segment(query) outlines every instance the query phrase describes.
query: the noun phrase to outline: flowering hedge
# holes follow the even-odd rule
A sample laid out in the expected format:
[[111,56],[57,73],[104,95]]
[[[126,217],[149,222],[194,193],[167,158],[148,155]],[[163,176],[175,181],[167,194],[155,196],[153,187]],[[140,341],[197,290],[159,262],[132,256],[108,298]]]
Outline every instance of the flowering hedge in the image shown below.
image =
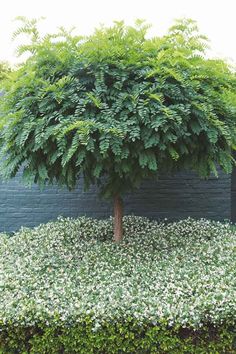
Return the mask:
[[0,353],[176,353],[236,353],[234,348],[236,316],[236,234],[232,225],[204,220],[197,221],[190,219],[168,224],[149,220],[145,218],[128,216],[124,218],[125,239],[120,245],[112,243],[112,220],[95,220],[83,217],[76,219],[62,219],[31,229],[23,228],[12,237],[1,235],[0,240]]

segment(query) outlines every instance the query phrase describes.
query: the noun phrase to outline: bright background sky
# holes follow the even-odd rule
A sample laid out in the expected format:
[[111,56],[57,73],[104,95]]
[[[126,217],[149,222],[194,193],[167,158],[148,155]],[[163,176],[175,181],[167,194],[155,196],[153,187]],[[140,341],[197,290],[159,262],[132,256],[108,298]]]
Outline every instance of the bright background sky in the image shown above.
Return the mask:
[[46,33],[55,31],[57,27],[62,26],[69,28],[75,25],[79,34],[90,34],[101,22],[109,26],[113,20],[125,20],[127,24],[132,24],[136,18],[141,18],[146,20],[153,25],[152,33],[158,35],[163,34],[173,22],[174,18],[189,17],[196,20],[202,33],[207,35],[211,41],[211,45],[214,56],[226,58],[236,63],[236,0],[124,0],[15,0],[5,0],[1,6],[0,21],[0,60],[7,60],[13,63],[17,61],[14,52],[18,42],[13,43],[11,39],[13,31],[17,28],[17,23],[13,21],[16,16],[25,16],[31,18],[37,18],[44,15],[46,19],[42,24],[42,31]]

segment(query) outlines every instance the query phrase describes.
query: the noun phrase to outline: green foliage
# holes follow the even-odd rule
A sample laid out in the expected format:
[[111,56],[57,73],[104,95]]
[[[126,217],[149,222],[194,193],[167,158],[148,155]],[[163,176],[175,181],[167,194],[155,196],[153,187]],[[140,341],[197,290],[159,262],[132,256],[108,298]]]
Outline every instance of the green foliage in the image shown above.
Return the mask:
[[235,328],[226,326],[222,326],[219,328],[207,327],[197,331],[175,328],[169,328],[163,323],[152,325],[143,323],[141,326],[135,321],[120,322],[103,324],[103,326],[94,332],[91,317],[85,317],[80,323],[72,327],[62,326],[47,326],[43,324],[33,327],[26,328],[22,327],[13,327],[7,330],[3,327],[0,333],[0,350],[1,354],[57,354],[61,353],[70,354],[78,353],[81,354],[121,354],[125,353],[134,354],[236,354],[236,335]]
[[195,221],[190,219],[168,224],[151,221],[145,218],[125,216],[124,221],[124,240],[119,244],[112,243],[112,219],[96,220],[83,217],[76,219],[62,219],[31,229],[23,228],[13,236],[0,235],[0,327],[0,353],[12,354],[23,353],[59,353],[94,353],[109,354],[114,353],[207,354],[228,354],[236,352],[236,299],[235,295],[236,283],[236,259],[235,254],[236,244],[235,229],[231,225],[204,220]]
[[86,188],[95,183],[100,186],[102,195],[109,197],[138,187],[143,179],[157,177],[160,172],[172,172],[185,168],[197,171],[200,176],[207,177],[212,172],[217,173],[217,164],[227,173],[231,172],[233,163],[231,152],[236,146],[236,136],[235,119],[236,112],[235,75],[227,63],[220,60],[206,59],[204,55],[207,44],[206,38],[200,35],[194,20],[178,20],[165,36],[147,39],[146,35],[149,27],[143,21],[137,21],[134,27],[127,26],[122,22],[115,22],[113,28],[100,27],[94,34],[85,38],[75,36],[61,28],[57,34],[40,37],[35,20],[30,21],[23,19],[23,26],[14,34],[28,33],[32,42],[19,48],[19,53],[27,51],[31,54],[28,60],[5,81],[4,96],[1,100],[0,145],[3,158],[3,170],[6,177],[14,177],[21,166],[23,167],[25,180],[41,184],[54,183],[66,186],[70,189],[74,189],[79,178],[83,175]]
[[11,324],[32,326],[40,322],[42,318],[52,324],[76,322],[85,313],[92,316],[96,326],[100,325],[104,319],[134,317],[141,323],[145,321],[152,323],[161,320],[167,321],[169,326],[173,324],[198,328],[209,322],[215,325],[224,322],[231,323],[236,318],[236,299],[235,295],[236,281],[236,256],[235,252],[236,242],[235,231],[230,224],[223,224],[204,220],[196,221],[189,219],[169,224],[160,223],[143,218],[124,216],[124,241],[118,246],[112,242],[112,218],[105,220],[96,220],[84,217],[76,219],[65,219],[39,226],[33,230],[24,228],[13,237],[0,236],[0,273],[1,277],[0,298],[0,321]]
[[4,62],[0,62],[0,81],[1,81],[6,78],[7,74],[9,74],[11,70],[9,65],[7,64],[9,63]]

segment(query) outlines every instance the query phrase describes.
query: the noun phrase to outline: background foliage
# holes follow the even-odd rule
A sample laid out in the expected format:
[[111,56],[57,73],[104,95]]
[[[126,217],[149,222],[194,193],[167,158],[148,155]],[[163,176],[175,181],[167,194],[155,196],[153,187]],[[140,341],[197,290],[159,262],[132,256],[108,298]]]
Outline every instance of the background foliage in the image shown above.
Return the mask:
[[7,64],[9,63],[4,62],[0,62],[0,81],[1,81],[6,78],[7,74],[9,74],[11,70],[9,65]]

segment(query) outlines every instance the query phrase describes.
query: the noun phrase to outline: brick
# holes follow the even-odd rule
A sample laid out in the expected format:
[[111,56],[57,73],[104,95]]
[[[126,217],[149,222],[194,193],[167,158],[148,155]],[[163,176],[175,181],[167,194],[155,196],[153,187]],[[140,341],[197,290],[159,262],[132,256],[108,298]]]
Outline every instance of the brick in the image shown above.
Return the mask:
[[[197,218],[206,217],[211,219],[220,220],[230,219],[232,206],[231,195],[231,176],[219,172],[219,178],[212,177],[207,180],[202,180],[191,172],[181,172],[173,176],[161,176],[158,181],[147,181],[142,185],[140,189],[133,193],[129,193],[125,198],[125,213],[130,214],[143,215],[151,218],[160,219],[167,218],[170,220],[182,219],[190,216]],[[42,191],[35,185],[30,189],[24,186],[21,181],[20,173],[16,178],[8,182],[0,182],[0,231],[12,232],[18,229],[22,226],[27,226],[31,227],[51,220],[55,220],[59,215],[75,217],[84,215],[101,218],[106,217],[112,214],[112,203],[99,200],[96,188],[92,187],[90,191],[84,193],[81,182],[76,190],[72,192],[54,187],[48,187]],[[236,181],[232,195],[236,201]],[[234,207],[235,211],[236,217],[236,207]]]

